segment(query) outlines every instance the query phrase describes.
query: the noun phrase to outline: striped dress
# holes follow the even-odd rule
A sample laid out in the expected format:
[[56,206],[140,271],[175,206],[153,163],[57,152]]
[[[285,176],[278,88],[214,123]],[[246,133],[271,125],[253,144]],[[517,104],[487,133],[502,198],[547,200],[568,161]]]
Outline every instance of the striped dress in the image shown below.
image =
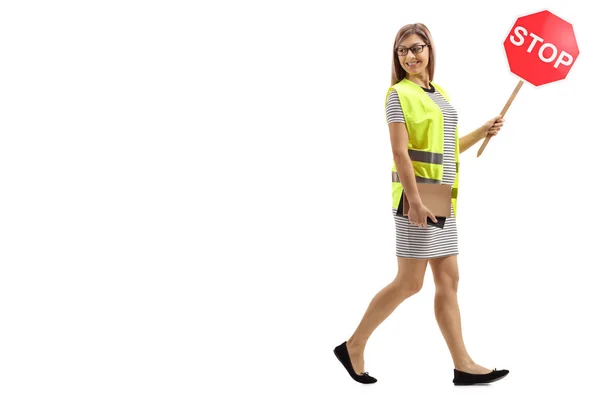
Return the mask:
[[[458,242],[457,227],[453,208],[450,216],[446,220],[443,229],[429,225],[424,228],[410,224],[407,217],[396,215],[396,208],[392,208],[395,223],[396,241],[396,256],[410,258],[432,258],[458,254]],[[443,174],[442,183],[453,185],[456,173],[455,154],[456,141],[455,136],[455,129],[458,122],[457,112],[431,84],[431,89],[422,88],[428,95],[441,109],[444,119],[444,141]],[[405,122],[397,92],[392,89],[386,104],[386,116],[388,124],[392,122]]]

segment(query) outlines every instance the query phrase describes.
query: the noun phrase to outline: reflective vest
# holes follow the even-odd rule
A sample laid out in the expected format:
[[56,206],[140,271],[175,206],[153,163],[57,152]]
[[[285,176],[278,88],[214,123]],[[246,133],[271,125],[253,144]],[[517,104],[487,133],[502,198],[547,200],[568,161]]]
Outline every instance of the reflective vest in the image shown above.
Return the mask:
[[[386,103],[391,90],[397,91],[404,117],[407,130],[409,134],[408,152],[412,163],[417,182],[441,184],[443,175],[444,129],[444,122],[443,115],[439,107],[419,85],[407,79],[404,79],[389,88],[386,97]],[[396,167],[395,162],[392,162],[392,207],[398,209],[403,190]],[[455,133],[456,144],[455,153],[456,175],[452,188],[452,205],[455,217],[456,215],[459,175],[459,139],[457,126]],[[449,102],[449,97],[443,89],[437,84],[431,83],[440,94]]]

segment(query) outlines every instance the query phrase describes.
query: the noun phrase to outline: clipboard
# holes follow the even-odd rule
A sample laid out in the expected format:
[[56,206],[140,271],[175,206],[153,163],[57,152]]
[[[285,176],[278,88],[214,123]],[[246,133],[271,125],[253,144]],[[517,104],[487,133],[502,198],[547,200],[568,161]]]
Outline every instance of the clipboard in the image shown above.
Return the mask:
[[[417,182],[417,187],[422,203],[435,215],[438,222],[436,223],[427,216],[427,224],[443,229],[446,218],[451,216],[452,198],[452,186],[448,184],[423,183]],[[408,218],[408,214],[410,207],[410,205],[403,189],[400,202],[397,211],[397,215],[400,215],[400,210],[402,210],[402,216]]]

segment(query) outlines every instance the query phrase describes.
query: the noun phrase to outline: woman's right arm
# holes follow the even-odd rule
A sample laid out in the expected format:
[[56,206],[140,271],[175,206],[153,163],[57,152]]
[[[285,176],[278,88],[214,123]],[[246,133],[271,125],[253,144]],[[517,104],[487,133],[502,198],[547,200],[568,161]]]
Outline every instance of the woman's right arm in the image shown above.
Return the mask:
[[408,134],[405,123],[399,122],[390,122],[388,125],[390,133],[390,136],[393,158],[400,180],[410,204],[414,206],[421,204],[421,199],[417,189],[416,180],[412,163],[408,151]]
[[427,227],[427,217],[437,223],[437,219],[429,209],[423,204],[418,191],[412,162],[408,153],[408,134],[405,123],[399,122],[389,122],[389,128],[394,162],[402,185],[406,194],[410,207],[408,215],[409,222],[422,227]]

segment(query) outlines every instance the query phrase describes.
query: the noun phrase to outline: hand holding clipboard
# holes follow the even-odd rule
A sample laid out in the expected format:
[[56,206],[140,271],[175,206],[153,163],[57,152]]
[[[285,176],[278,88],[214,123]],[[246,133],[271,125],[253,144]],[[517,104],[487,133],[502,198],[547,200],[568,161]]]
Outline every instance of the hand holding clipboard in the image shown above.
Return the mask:
[[424,227],[425,223],[442,229],[445,223],[446,217],[450,217],[451,213],[451,185],[445,184],[441,184],[421,183],[417,182],[417,189],[419,193],[423,207],[421,208],[411,208],[404,191],[403,191],[397,213],[399,215],[402,211],[402,215],[408,218],[410,223]]

